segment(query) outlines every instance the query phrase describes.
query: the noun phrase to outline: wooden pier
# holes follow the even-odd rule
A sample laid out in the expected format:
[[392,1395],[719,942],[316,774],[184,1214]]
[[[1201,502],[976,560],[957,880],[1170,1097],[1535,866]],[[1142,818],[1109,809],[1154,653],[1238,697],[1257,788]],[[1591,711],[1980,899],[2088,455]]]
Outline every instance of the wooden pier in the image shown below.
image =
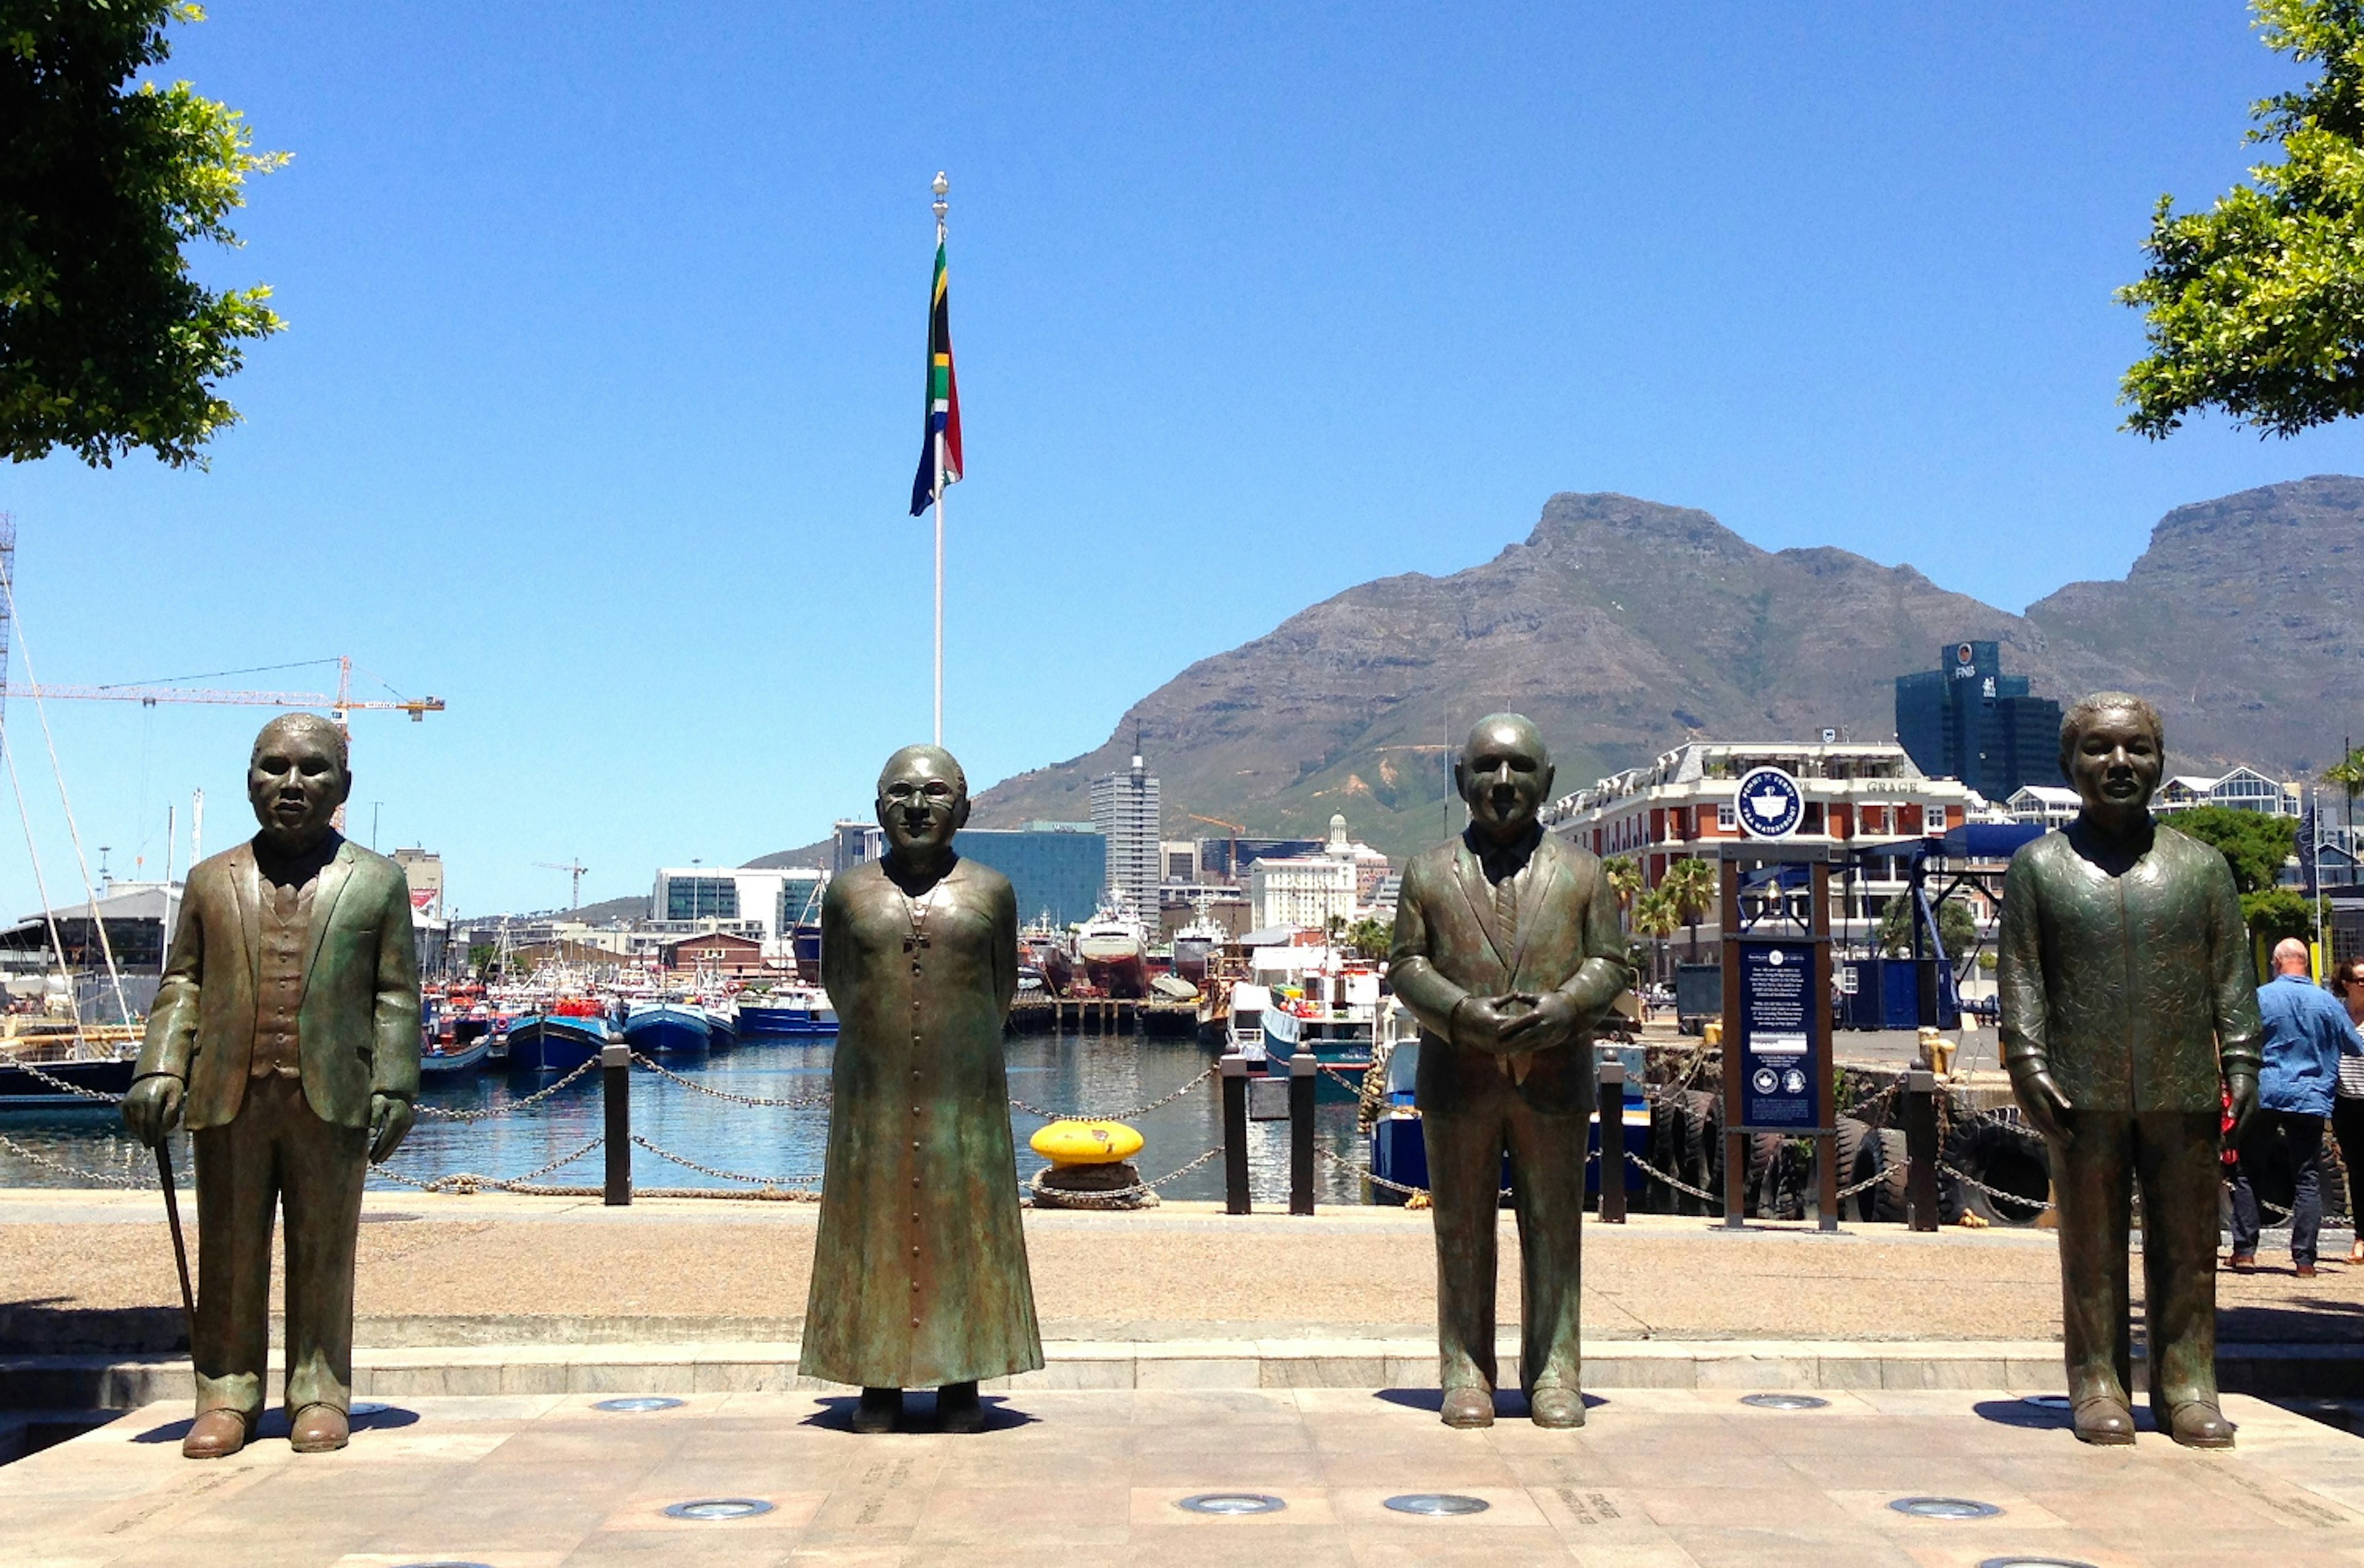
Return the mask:
[[1136,1033],[1157,1037],[1188,1038],[1197,1029],[1197,1003],[1159,998],[1134,998],[1020,996],[1010,1006],[1008,1028],[1018,1034],[1065,1033],[1098,1034]]

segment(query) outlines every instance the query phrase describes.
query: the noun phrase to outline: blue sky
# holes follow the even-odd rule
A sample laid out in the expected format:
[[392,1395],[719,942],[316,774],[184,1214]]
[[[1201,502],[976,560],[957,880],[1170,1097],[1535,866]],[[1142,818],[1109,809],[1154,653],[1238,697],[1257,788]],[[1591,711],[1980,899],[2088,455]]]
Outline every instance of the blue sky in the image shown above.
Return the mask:
[[[51,460],[0,473],[0,506],[18,521],[21,628],[45,682],[125,682],[348,653],[402,693],[444,695],[448,714],[356,718],[357,834],[441,849],[462,911],[563,904],[566,877],[533,862],[585,861],[586,898],[645,892],[656,864],[733,861],[811,840],[864,803],[879,760],[929,726],[928,528],[902,516],[919,439],[931,174],[953,178],[952,299],[970,473],[951,497],[947,738],[979,784],[1098,745],[1129,703],[1182,669],[1357,581],[1469,566],[1526,534],[1551,492],[1611,489],[1706,508],[1762,546],[1838,544],[2014,609],[2069,580],[2122,573],[2170,506],[2313,472],[2364,472],[2364,439],[2348,428],[2269,443],[2208,421],[2156,444],[2117,431],[2116,378],[2139,349],[2139,319],[2113,303],[2161,192],[2201,204],[2240,175],[2247,103],[2293,80],[2232,0],[2058,4],[1237,7],[305,5],[217,0],[166,69],[233,103],[292,164],[254,189],[240,250],[203,258],[209,278],[271,282],[291,330],[257,349],[229,393],[245,416],[202,473]],[[240,789],[252,710],[56,703],[49,713],[86,843],[158,869],[166,806],[206,791],[208,850],[250,829]],[[8,709],[52,895],[75,879],[28,704]],[[36,906],[29,867],[0,851],[0,913]],[[310,684],[299,670],[217,684]]]

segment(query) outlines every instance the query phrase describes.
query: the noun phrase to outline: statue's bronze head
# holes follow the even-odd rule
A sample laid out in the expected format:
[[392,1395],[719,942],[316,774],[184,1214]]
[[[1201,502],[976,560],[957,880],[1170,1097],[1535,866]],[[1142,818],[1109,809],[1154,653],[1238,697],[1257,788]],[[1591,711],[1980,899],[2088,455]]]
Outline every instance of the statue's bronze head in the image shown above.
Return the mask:
[[2162,777],[2165,752],[2162,719],[2155,707],[2142,697],[2121,692],[2101,692],[2081,698],[2065,713],[2060,730],[2060,766],[2088,811],[2131,813],[2145,811]]
[[346,738],[333,723],[313,713],[288,713],[273,717],[259,731],[251,756],[248,781],[250,800],[266,841],[284,852],[300,852],[314,848],[331,828],[336,811],[344,804],[351,788]]
[[891,851],[900,862],[926,862],[937,859],[949,850],[955,833],[969,819],[970,803],[965,773],[951,753],[937,746],[917,745],[903,748],[888,758],[877,783],[876,817]]
[[1504,845],[1521,839],[1531,829],[1552,786],[1554,769],[1546,748],[1535,725],[1520,714],[1495,714],[1480,719],[1473,728],[1455,768],[1455,784],[1468,808],[1471,825],[1482,836]]

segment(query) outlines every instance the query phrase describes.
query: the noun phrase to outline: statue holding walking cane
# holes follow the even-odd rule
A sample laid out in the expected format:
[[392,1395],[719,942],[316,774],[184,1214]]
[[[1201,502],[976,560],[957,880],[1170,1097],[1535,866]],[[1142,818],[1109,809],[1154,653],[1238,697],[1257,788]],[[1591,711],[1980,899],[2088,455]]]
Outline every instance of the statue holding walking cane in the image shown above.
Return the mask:
[[366,1166],[391,1154],[410,1129],[418,1081],[420,1001],[407,879],[396,862],[350,843],[331,825],[351,785],[343,734],[318,716],[289,713],[266,723],[252,750],[247,784],[261,829],[253,840],[192,868],[176,934],[122,1115],[135,1137],[157,1146],[184,1115],[194,1136],[200,1279],[191,1334],[198,1415],[182,1447],[187,1458],[226,1457],[243,1448],[263,1407],[273,1209],[284,1207],[286,1403],[296,1452],[329,1451],[348,1442],[355,1248]]

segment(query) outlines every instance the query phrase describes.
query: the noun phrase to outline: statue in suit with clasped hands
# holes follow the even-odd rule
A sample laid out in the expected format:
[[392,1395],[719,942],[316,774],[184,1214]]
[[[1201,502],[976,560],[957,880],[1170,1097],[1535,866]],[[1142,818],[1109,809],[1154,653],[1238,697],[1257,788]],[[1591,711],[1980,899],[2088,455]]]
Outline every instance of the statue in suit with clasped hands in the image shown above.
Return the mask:
[[410,1128],[419,1077],[420,1000],[407,877],[396,862],[348,842],[332,824],[351,786],[342,732],[316,715],[274,717],[259,734],[250,759],[249,795],[262,828],[252,840],[195,865],[122,1116],[135,1136],[153,1146],[184,1117],[193,1134],[199,1225],[197,1303],[192,1341],[198,1415],[182,1447],[188,1458],[226,1457],[245,1446],[263,1407],[273,1212],[284,1205],[285,1227],[285,1395],[293,1447],[301,1453],[341,1449],[349,1439],[355,1246],[367,1165],[392,1153]]

